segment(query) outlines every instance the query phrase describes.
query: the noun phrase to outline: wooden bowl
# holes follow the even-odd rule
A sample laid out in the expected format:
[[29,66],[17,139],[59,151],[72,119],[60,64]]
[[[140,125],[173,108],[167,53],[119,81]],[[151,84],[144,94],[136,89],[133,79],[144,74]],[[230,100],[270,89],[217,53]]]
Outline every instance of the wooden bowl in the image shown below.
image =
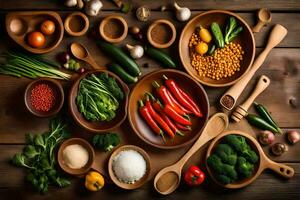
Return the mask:
[[[128,118],[131,125],[135,133],[144,141],[150,145],[158,148],[165,149],[173,149],[182,147],[188,145],[192,143],[198,138],[202,131],[208,119],[209,113],[209,101],[206,93],[202,86],[198,82],[191,78],[188,74],[181,72],[177,70],[166,69],[162,70],[155,71],[143,77],[136,85],[132,90],[129,99],[128,114]],[[166,142],[163,142],[161,136],[155,134],[140,115],[138,111],[138,101],[143,98],[145,93],[154,91],[152,84],[153,81],[157,81],[161,84],[163,75],[173,79],[179,84],[181,88],[193,97],[196,102],[200,107],[203,114],[203,118],[197,118],[191,115],[192,125],[192,130],[185,132],[185,136],[177,136],[176,135],[174,139],[170,139],[165,133]]]
[[176,30],[173,24],[169,21],[164,19],[160,19],[153,22],[149,27],[147,31],[147,38],[150,44],[155,47],[158,48],[167,48],[172,45],[176,38]]
[[[186,70],[190,75],[201,83],[208,86],[215,87],[223,87],[231,85],[238,81],[250,68],[252,64],[255,54],[255,42],[252,31],[246,22],[238,15],[231,12],[220,10],[212,10],[200,14],[196,16],[191,20],[187,23],[182,32],[179,41],[179,53],[181,61],[183,65]],[[240,71],[237,71],[233,76],[216,80],[207,77],[203,77],[199,76],[196,70],[192,67],[190,58],[190,54],[188,45],[192,34],[199,25],[210,30],[210,24],[213,22],[217,22],[220,26],[222,30],[224,30],[228,19],[231,16],[235,17],[239,25],[243,27],[243,31],[234,41],[235,43],[239,43],[244,51],[243,59],[240,64],[241,64]]]
[[[6,27],[8,34],[13,40],[25,49],[33,53],[40,54],[49,52],[55,49],[60,43],[63,37],[64,30],[62,21],[59,14],[55,12],[49,11],[31,11],[29,12],[11,12],[7,14],[5,19]],[[55,24],[55,32],[50,35],[45,35],[46,42],[45,45],[40,48],[34,48],[30,46],[27,42],[27,34],[33,31],[40,31],[40,27],[41,23],[46,20],[52,20]]]
[[64,26],[67,33],[72,36],[80,36],[84,35],[87,31],[89,27],[89,20],[87,16],[81,12],[73,12],[72,14],[68,15],[64,22]]
[[[129,190],[136,189],[140,187],[145,183],[146,183],[149,178],[149,177],[151,170],[150,158],[148,154],[142,149],[139,147],[132,145],[124,145],[115,150],[112,154],[109,159],[108,166],[109,175],[111,179],[115,184],[121,188]],[[144,176],[139,180],[132,184],[125,183],[119,180],[115,175],[113,169],[113,161],[116,155],[125,150],[132,150],[136,151],[142,155],[146,162],[146,172]]]
[[[94,70],[86,73],[79,77],[73,85],[70,91],[68,100],[69,102],[69,109],[72,116],[77,123],[78,124],[89,131],[94,132],[105,132],[113,129],[121,124],[125,119],[127,115],[128,98],[129,90],[128,86],[116,75],[113,73],[106,70]],[[110,121],[108,122],[93,122],[86,120],[82,114],[79,111],[76,104],[76,99],[78,92],[79,84],[82,79],[92,74],[97,74],[99,73],[108,73],[108,75],[114,77],[116,80],[121,89],[123,90],[124,94],[124,99],[120,104],[118,109],[117,110],[116,117]]]
[[[95,153],[92,146],[85,140],[81,138],[72,138],[63,142],[60,147],[58,151],[57,158],[59,165],[66,173],[77,176],[86,174],[92,167],[95,157]],[[66,147],[73,144],[77,144],[82,146],[83,147],[88,151],[89,155],[89,159],[86,165],[83,167],[79,169],[74,169],[69,167],[64,161],[63,156],[63,152]]]
[[123,17],[116,15],[112,15],[103,19],[99,27],[99,32],[102,38],[108,42],[113,43],[117,43],[122,41],[126,38],[128,31],[128,27],[127,23]]
[[[63,105],[64,101],[64,93],[63,89],[61,85],[58,81],[48,78],[40,78],[35,80],[28,84],[25,90],[24,97],[24,99],[25,105],[29,112],[30,112],[34,115],[40,117],[49,117],[54,115],[58,113],[61,109]],[[55,97],[54,104],[50,110],[48,111],[41,111],[37,110],[32,106],[30,98],[31,98],[31,92],[33,88],[40,84],[46,84],[53,90],[54,96]]]
[[290,167],[283,164],[277,163],[269,159],[265,154],[263,150],[260,145],[255,138],[244,132],[236,130],[231,130],[223,133],[213,140],[209,147],[207,151],[206,159],[214,152],[216,145],[222,142],[223,138],[224,137],[228,135],[239,135],[245,137],[247,142],[254,151],[258,154],[259,158],[259,160],[254,169],[254,171],[251,177],[232,183],[225,185],[221,184],[214,176],[214,174],[210,169],[206,161],[206,166],[211,178],[212,178],[214,182],[223,187],[230,189],[236,189],[244,187],[252,183],[264,170],[268,168],[271,169],[276,172],[280,175],[286,178],[290,178],[293,177],[294,173],[294,169]]

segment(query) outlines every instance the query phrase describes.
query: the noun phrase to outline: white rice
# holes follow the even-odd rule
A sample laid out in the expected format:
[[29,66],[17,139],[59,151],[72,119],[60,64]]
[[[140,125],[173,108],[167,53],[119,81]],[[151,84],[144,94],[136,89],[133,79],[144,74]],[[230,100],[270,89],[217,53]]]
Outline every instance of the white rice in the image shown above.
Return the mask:
[[141,179],[145,174],[147,169],[146,168],[146,162],[143,156],[138,152],[134,150],[124,150],[119,153],[113,158],[113,162],[112,165],[115,176],[121,181],[125,183],[133,184],[135,182]]

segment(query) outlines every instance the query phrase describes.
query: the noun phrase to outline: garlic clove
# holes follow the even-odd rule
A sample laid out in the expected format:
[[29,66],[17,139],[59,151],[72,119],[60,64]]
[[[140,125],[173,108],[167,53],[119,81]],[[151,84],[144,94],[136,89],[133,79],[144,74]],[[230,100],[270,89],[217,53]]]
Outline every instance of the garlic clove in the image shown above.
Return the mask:
[[181,7],[175,2],[174,1],[174,6],[176,10],[176,18],[180,21],[186,21],[190,18],[191,14],[191,12],[189,8],[185,7]]
[[103,6],[102,2],[99,0],[90,0],[92,1],[88,1],[86,4],[85,9],[86,14],[90,16],[97,16],[99,12]]

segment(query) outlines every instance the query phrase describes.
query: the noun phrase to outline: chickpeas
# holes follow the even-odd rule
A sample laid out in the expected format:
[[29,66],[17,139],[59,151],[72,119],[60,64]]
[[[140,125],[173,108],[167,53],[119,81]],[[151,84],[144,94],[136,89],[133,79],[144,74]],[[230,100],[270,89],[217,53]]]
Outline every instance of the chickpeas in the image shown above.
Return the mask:
[[191,64],[195,70],[197,70],[199,76],[206,77],[216,80],[220,80],[220,79],[233,76],[236,72],[240,70],[240,61],[242,61],[244,52],[240,44],[236,43],[230,43],[223,48],[216,49],[212,56],[206,55],[200,55],[195,51],[195,47],[201,42],[199,37],[197,34],[193,33],[191,38],[189,42],[190,56],[191,60]]

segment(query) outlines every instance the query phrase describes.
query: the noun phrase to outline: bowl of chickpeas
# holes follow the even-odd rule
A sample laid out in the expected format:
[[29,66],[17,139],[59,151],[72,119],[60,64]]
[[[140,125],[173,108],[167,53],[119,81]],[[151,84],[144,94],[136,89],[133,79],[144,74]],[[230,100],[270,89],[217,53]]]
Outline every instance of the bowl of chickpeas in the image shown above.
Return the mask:
[[255,54],[255,42],[253,34],[247,23],[238,15],[229,11],[217,10],[212,10],[200,14],[196,16],[187,23],[182,32],[179,41],[179,53],[182,64],[188,73],[202,84],[212,87],[223,87],[232,85],[240,79],[250,68],[253,62]]

